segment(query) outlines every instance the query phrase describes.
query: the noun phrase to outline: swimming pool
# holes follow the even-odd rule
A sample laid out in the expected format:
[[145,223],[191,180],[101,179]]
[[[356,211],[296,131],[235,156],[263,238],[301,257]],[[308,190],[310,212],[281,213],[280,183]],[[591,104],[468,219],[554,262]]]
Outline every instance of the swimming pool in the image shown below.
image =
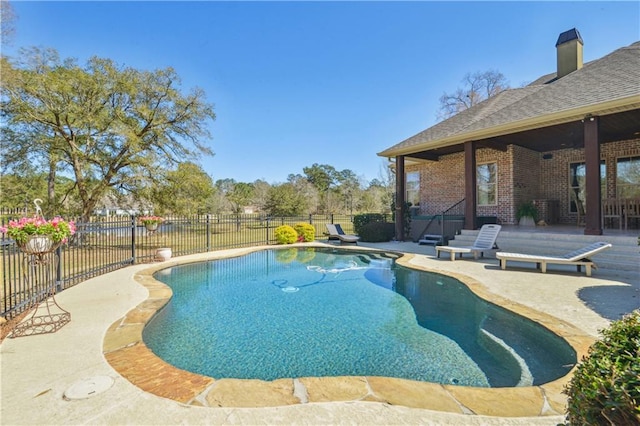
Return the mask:
[[157,272],[154,277],[172,287],[173,299],[145,328],[143,338],[148,347],[160,357],[179,368],[216,378],[256,378],[266,380],[287,377],[333,376],[385,376],[432,382],[483,387],[524,386],[548,382],[566,374],[576,361],[575,352],[566,342],[541,326],[480,299],[459,281],[443,275],[411,270],[393,265],[391,253],[317,248],[265,250],[234,258],[173,267]]

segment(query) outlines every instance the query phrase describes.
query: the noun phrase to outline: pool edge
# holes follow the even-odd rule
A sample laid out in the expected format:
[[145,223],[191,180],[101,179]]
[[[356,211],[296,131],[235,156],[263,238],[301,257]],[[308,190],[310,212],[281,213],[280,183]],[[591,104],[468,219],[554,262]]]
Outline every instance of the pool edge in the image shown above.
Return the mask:
[[[259,380],[217,379],[188,372],[172,366],[156,356],[142,341],[142,331],[147,322],[170,300],[172,293],[169,287],[153,278],[155,272],[173,266],[239,256],[260,250],[281,248],[272,246],[261,246],[178,258],[150,265],[134,274],[134,280],[149,291],[147,299],[133,308],[123,317],[113,323],[106,332],[103,341],[103,354],[108,363],[121,375],[134,385],[146,392],[192,406],[215,407],[271,407],[320,402],[366,401],[453,413],[507,417],[564,416],[566,396],[561,392],[570,379],[573,369],[566,375],[554,381],[538,386],[514,388],[481,388],[447,385],[384,377],[315,377],[277,380],[269,382]],[[574,348],[578,361],[585,355],[594,338],[576,327],[550,315],[538,311],[493,293],[479,281],[460,273],[436,270],[409,263],[418,255],[403,253],[396,261],[399,265],[414,269],[440,273],[457,278],[479,297],[539,323],[564,339]],[[329,244],[306,243],[286,247],[337,247]],[[359,246],[353,248],[340,246],[345,249],[382,251]]]

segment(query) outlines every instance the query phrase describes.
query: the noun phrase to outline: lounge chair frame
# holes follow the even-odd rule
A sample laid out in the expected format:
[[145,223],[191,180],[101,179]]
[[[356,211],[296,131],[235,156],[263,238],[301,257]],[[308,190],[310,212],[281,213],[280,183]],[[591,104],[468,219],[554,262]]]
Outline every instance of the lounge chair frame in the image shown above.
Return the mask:
[[353,243],[357,244],[359,237],[354,235],[345,234],[340,225],[334,224],[326,224],[327,229],[329,234],[329,239],[338,239],[342,243]]
[[577,250],[566,254],[562,256],[541,256],[528,254],[497,252],[496,256],[500,261],[501,269],[505,270],[507,261],[515,261],[536,263],[536,268],[540,270],[542,273],[546,273],[548,264],[558,264],[575,265],[578,272],[581,272],[581,266],[585,267],[586,276],[591,276],[592,272],[592,268],[597,270],[597,266],[590,258],[601,251],[612,247],[611,243],[602,242],[598,242]]
[[497,237],[501,229],[501,225],[493,224],[485,224],[481,228],[475,241],[472,246],[461,247],[449,246],[436,246],[435,248],[438,259],[441,251],[448,252],[450,253],[450,260],[454,261],[457,253],[461,259],[463,253],[472,253],[475,260],[484,255],[484,252],[497,249],[496,242]]

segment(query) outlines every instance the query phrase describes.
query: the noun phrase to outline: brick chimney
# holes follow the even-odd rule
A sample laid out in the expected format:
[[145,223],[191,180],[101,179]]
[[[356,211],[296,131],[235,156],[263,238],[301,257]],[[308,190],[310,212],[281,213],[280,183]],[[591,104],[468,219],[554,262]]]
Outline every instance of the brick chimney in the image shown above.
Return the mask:
[[583,67],[583,41],[577,29],[574,28],[560,34],[556,44],[557,54],[557,79],[561,78],[570,73]]

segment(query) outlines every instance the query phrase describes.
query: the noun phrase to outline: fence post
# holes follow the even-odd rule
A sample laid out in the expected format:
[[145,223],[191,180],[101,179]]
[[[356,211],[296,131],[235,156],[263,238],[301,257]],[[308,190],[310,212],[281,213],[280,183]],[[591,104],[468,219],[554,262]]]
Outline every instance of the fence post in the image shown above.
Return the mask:
[[136,217],[132,215],[131,216],[131,250],[132,264],[136,264],[136,252],[135,248],[136,240]]
[[334,215],[332,212],[330,215],[331,224],[334,224]]
[[313,218],[312,214],[309,214],[309,223],[312,224],[313,224]]
[[269,238],[270,222],[270,217],[267,217],[266,220],[266,243],[268,246],[269,242]]
[[57,247],[56,252],[57,259],[56,270],[56,292],[62,291],[62,245],[61,245]]
[[206,249],[207,251],[211,251],[211,225],[210,221],[211,215],[207,213],[206,220]]

